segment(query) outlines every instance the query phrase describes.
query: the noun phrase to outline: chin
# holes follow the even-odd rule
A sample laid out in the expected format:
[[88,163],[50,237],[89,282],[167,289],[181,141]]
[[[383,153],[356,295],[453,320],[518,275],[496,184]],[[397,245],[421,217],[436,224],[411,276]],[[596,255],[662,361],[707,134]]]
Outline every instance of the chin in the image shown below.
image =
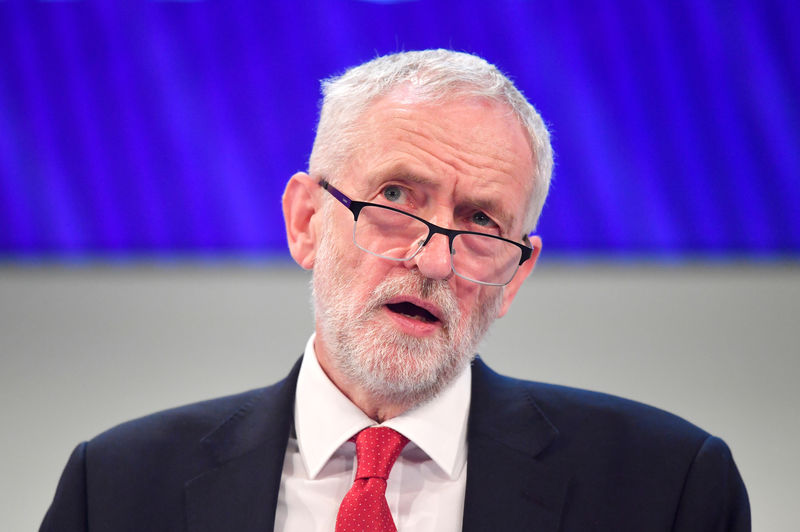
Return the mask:
[[454,380],[472,359],[472,351],[465,345],[454,346],[443,334],[423,339],[379,326],[367,326],[356,332],[352,329],[336,337],[337,348],[334,356],[341,372],[363,390],[382,402],[407,406],[415,406],[428,401]]

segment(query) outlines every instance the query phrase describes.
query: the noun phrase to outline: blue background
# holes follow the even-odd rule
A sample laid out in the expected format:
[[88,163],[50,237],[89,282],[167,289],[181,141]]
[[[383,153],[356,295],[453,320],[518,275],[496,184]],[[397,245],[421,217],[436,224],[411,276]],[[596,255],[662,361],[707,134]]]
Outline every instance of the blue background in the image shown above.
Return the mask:
[[206,2],[0,2],[0,258],[9,261],[79,261],[84,259],[269,258],[287,256],[279,198],[288,176],[305,168],[316,122],[319,80],[382,53],[443,46],[480,54],[510,75],[551,125],[556,156],[555,178],[538,231],[544,238],[546,253],[571,257],[789,259],[800,258],[800,36],[800,1],[535,1],[531,0],[370,2],[353,0]]

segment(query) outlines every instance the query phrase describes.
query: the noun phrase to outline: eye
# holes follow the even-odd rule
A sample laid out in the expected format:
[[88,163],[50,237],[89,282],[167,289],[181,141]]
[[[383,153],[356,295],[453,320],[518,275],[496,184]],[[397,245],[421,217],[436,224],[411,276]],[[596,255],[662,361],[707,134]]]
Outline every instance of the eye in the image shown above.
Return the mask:
[[490,227],[495,225],[492,219],[488,217],[485,213],[479,211],[472,214],[471,218],[471,222],[476,225],[483,227]]
[[402,201],[405,195],[405,191],[402,187],[395,185],[389,185],[382,190],[382,194],[384,198],[390,202],[395,203],[403,202]]

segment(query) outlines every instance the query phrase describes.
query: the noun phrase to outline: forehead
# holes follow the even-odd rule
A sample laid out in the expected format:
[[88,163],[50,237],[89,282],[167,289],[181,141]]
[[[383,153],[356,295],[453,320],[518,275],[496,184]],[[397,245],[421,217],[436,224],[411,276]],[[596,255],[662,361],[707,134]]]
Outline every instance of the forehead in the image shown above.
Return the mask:
[[474,97],[456,98],[439,103],[422,102],[410,92],[401,90],[384,97],[372,104],[356,123],[356,148],[351,154],[347,180],[360,192],[369,192],[370,187],[387,179],[401,178],[451,195],[456,203],[461,202],[502,205],[515,220],[523,219],[532,190],[534,170],[533,157],[527,134],[509,108],[496,102]]

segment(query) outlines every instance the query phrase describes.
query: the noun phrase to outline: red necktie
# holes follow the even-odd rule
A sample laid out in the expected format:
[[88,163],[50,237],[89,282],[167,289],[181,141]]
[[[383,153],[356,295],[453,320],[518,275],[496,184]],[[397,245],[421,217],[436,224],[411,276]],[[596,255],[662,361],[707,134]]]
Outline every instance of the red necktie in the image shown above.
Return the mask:
[[391,469],[402,450],[409,440],[389,427],[373,427],[361,431],[354,438],[356,444],[357,462],[357,470],[354,482],[341,503],[337,517],[335,532],[348,532],[371,531],[378,532],[397,532],[385,497],[386,483]]

